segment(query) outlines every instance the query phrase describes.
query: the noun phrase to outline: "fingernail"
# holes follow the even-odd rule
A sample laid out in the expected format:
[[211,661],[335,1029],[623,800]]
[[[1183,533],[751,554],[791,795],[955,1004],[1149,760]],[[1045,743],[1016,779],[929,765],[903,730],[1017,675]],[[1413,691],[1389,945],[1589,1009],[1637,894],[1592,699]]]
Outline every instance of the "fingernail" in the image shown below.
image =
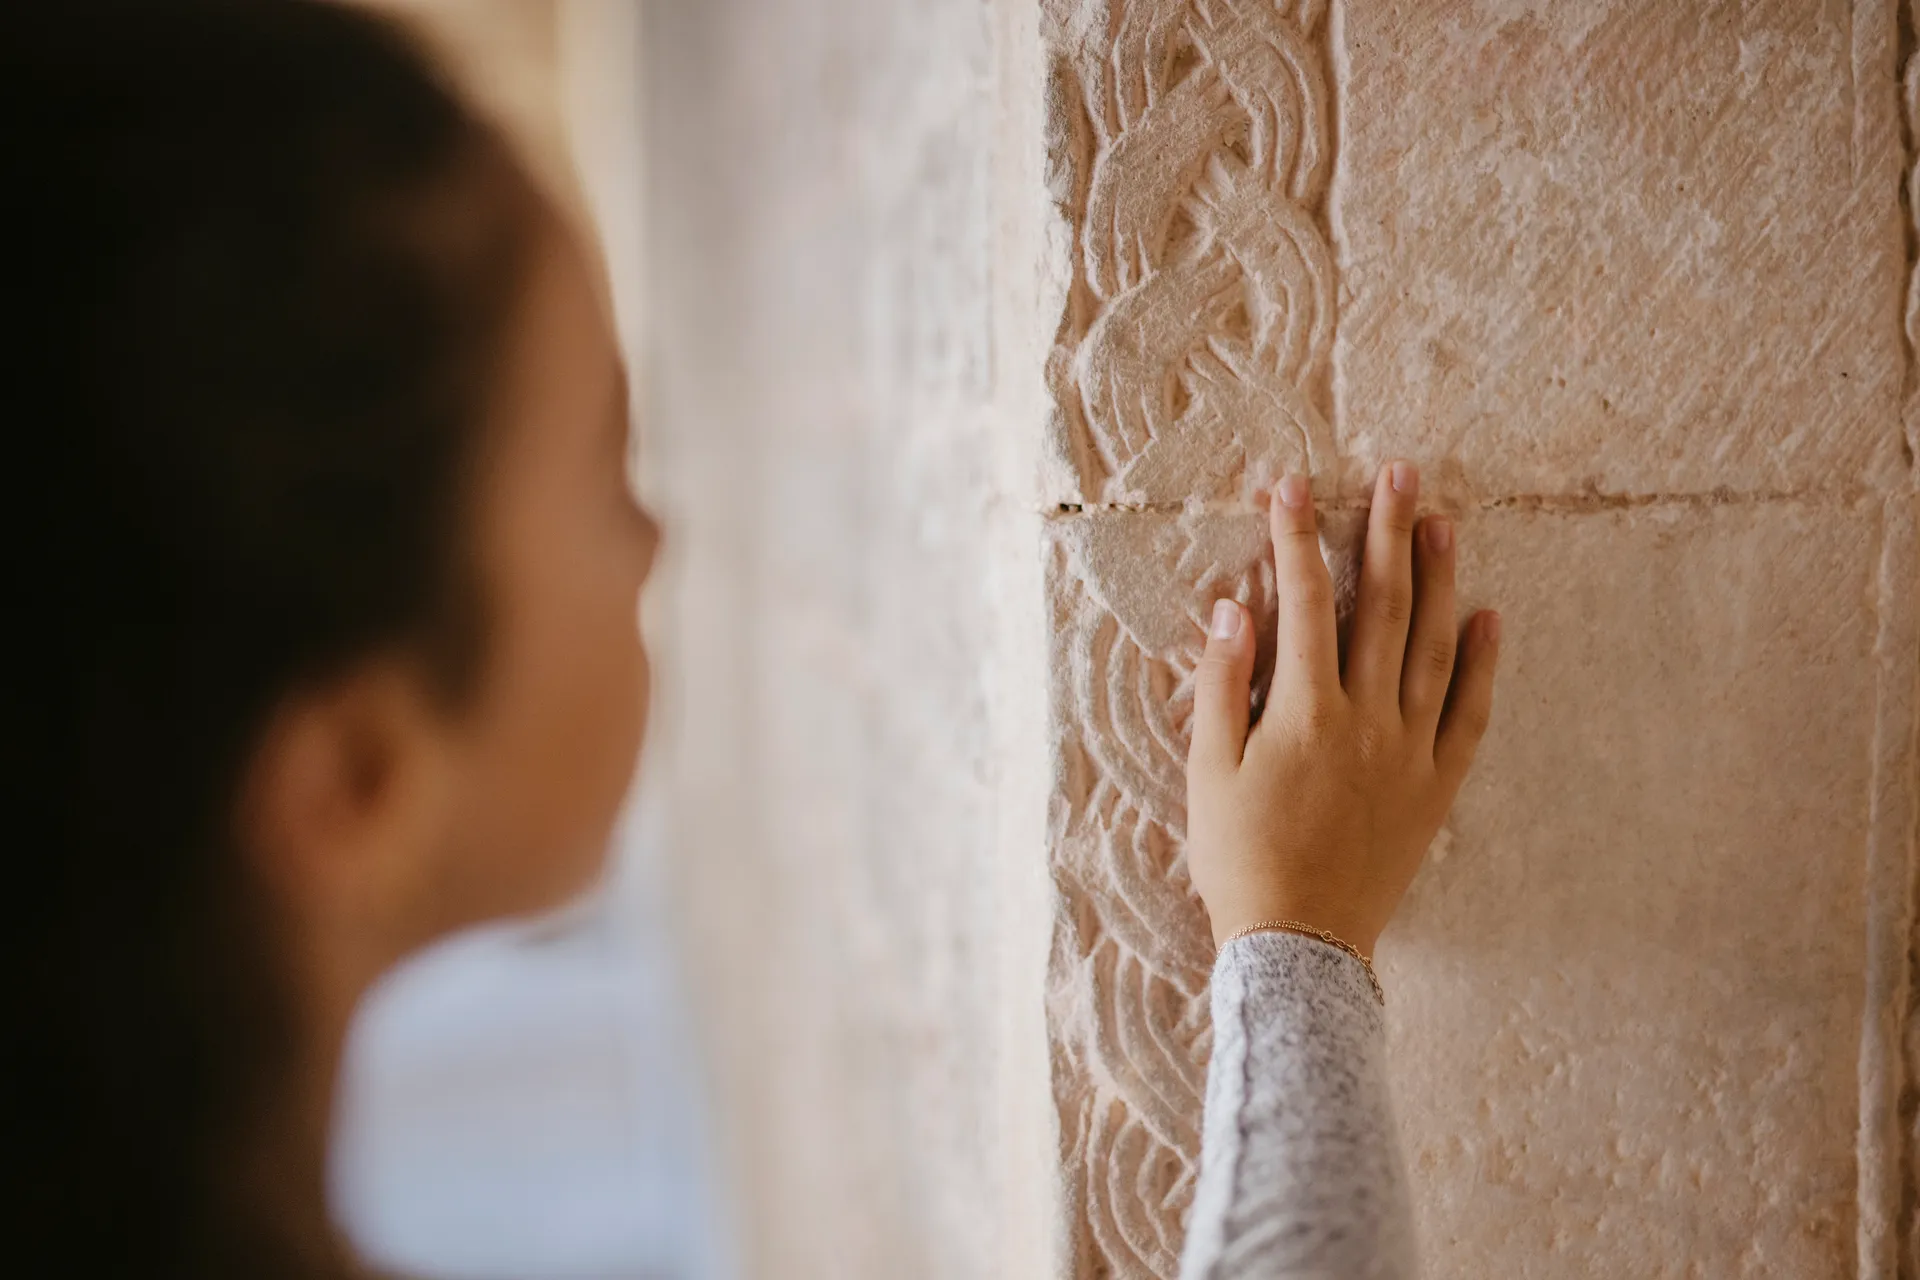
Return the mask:
[[1427,523],[1427,539],[1430,549],[1437,553],[1446,553],[1453,545],[1453,532],[1450,520],[1443,517],[1431,518]]
[[1289,474],[1282,479],[1279,486],[1279,495],[1284,506],[1297,509],[1305,506],[1310,499],[1310,485],[1304,477],[1296,474]]
[[1230,600],[1224,598],[1217,601],[1213,608],[1211,624],[1211,635],[1217,639],[1230,639],[1237,635],[1241,625],[1241,616],[1239,608]]
[[1413,464],[1403,461],[1395,461],[1391,467],[1391,483],[1395,491],[1411,495],[1417,491],[1418,479],[1418,470]]
[[1502,628],[1500,614],[1491,611],[1487,616],[1484,624],[1484,632],[1488,642],[1496,644],[1500,641]]

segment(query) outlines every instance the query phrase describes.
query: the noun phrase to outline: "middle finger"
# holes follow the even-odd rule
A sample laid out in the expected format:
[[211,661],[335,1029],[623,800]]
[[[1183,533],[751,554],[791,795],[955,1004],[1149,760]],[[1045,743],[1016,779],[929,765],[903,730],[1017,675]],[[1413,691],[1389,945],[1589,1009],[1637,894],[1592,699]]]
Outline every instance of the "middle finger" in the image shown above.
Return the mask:
[[1376,482],[1361,565],[1345,682],[1353,701],[1380,714],[1399,715],[1401,677],[1413,601],[1411,540],[1418,500],[1418,470],[1411,462],[1396,460],[1382,467]]

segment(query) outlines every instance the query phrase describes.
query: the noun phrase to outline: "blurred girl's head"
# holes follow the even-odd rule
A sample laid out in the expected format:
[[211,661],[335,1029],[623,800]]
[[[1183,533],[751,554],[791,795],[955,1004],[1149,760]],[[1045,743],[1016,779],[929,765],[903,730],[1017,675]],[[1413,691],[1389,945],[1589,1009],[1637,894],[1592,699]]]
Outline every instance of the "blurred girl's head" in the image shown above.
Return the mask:
[[14,804],[12,965],[26,1020],[9,1033],[16,1161],[33,1171],[12,1253],[56,1246],[74,1274],[288,1274],[331,1266],[282,1201],[319,1193],[303,1146],[277,1136],[359,991],[392,960],[451,927],[555,904],[593,879],[634,760],[647,698],[635,598],[651,564],[655,528],[628,496],[625,381],[586,258],[500,139],[449,91],[405,38],[373,18],[306,0],[97,0],[29,8],[0,43],[0,135],[10,165],[7,376],[11,486],[1,532],[16,647],[4,749]]

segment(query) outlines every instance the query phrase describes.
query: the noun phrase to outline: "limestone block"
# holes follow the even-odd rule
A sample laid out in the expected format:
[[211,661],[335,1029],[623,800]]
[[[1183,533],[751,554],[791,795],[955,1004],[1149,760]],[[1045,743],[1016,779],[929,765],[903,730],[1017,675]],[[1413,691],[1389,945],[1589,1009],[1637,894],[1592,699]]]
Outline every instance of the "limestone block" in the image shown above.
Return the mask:
[[1872,792],[1881,503],[1854,504],[1667,505],[1575,514],[1507,509],[1463,519],[1460,535],[1466,596],[1502,606],[1507,638],[1494,724],[1450,821],[1381,947],[1396,1092],[1431,1276],[1853,1275],[1869,796]]
[[1055,777],[1049,823],[1052,868],[1062,901],[1047,989],[1064,1172],[1076,1220],[1071,1226],[1075,1276],[1173,1276],[1197,1168],[1200,1105],[1210,1033],[1206,994],[1212,951],[1204,916],[1189,887],[1183,861],[1185,744],[1192,707],[1191,681],[1211,601],[1226,594],[1261,607],[1271,602],[1271,561],[1264,553],[1264,522],[1247,515],[1173,519],[1151,514],[1107,513],[1053,522],[1048,541]]
[[1902,470],[1898,416],[1906,354],[1900,322],[1907,261],[1897,189],[1901,162],[1892,5],[1767,0],[1749,5],[1633,0],[1569,4],[1366,2],[1345,6],[1337,224],[1341,242],[1338,447],[1359,461],[1400,452],[1448,468],[1454,484],[1478,493],[1785,491],[1886,480]]
[[[1868,800],[1871,788],[1881,504],[1666,503],[1593,511],[1506,505],[1459,513],[1464,597],[1502,606],[1509,636],[1494,727],[1456,811],[1381,948],[1398,1101],[1431,1275],[1841,1275],[1852,1258]],[[1211,949],[1182,864],[1180,767],[1201,618],[1216,593],[1268,604],[1260,519],[1103,513],[1054,522],[1049,594],[1055,627],[1053,867],[1063,898],[1048,989],[1064,1169],[1073,1183],[1075,1276],[1171,1277],[1196,1166],[1198,1108],[1209,1038],[1204,996]],[[1352,519],[1334,551],[1351,561]]]
[[1095,0],[1045,0],[1043,27],[1053,60],[1049,100],[1052,197],[1073,234],[1069,294],[1049,369],[1057,407],[1049,428],[1060,500],[1170,504],[1245,493],[1290,469],[1324,470],[1333,459],[1328,378],[1336,307],[1333,249],[1325,219],[1334,153],[1325,0],[1284,5],[1258,0],[1106,6]]

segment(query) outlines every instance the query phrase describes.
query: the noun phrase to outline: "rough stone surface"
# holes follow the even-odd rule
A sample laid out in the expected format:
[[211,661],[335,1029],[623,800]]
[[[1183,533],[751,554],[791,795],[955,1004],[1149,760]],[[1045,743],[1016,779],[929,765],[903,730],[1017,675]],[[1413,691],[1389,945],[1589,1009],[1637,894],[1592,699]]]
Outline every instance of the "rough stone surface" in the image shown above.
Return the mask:
[[1500,602],[1508,634],[1495,723],[1450,821],[1381,947],[1395,1084],[1431,1275],[1543,1275],[1842,1275],[1852,1273],[1864,908],[1875,724],[1875,652],[1881,504],[1668,504],[1584,514],[1504,509],[1461,519],[1463,594],[1474,603]]
[[1345,6],[1337,225],[1341,236],[1340,451],[1356,461],[1396,451],[1446,466],[1451,483],[1480,493],[1717,491],[1759,494],[1890,481],[1905,468],[1897,421],[1907,354],[1898,319],[1905,283],[1904,223],[1895,197],[1901,164],[1893,4],[1768,0],[1750,4],[1625,0],[1584,4],[1356,1]]
[[[1044,633],[1031,478],[1037,468],[1041,339],[1000,340],[996,289],[1033,288],[1036,271],[994,273],[1005,181],[1039,211],[1039,177],[1006,175],[997,136],[999,86],[1039,51],[1012,7],[967,0],[777,0],[749,3],[676,0],[647,6],[652,362],[643,370],[651,452],[640,462],[665,515],[664,616],[654,634],[662,676],[649,758],[672,810],[690,973],[701,998],[747,1274],[770,1277],[998,1277],[1048,1274],[1056,1200],[1041,979],[1049,926],[1040,839],[1044,798]],[[1027,125],[1021,152],[1039,156],[1039,128]]]

